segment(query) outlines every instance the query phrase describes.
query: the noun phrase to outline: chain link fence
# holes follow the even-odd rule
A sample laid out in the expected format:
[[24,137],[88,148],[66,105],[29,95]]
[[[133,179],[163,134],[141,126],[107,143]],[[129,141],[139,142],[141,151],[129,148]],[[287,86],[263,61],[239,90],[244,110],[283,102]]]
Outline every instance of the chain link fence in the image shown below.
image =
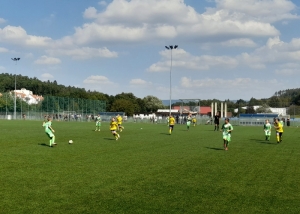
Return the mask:
[[46,118],[44,117],[50,116],[57,120],[78,121],[82,121],[90,119],[95,115],[96,115],[100,112],[106,112],[106,102],[99,100],[93,100],[77,98],[62,97],[52,96],[47,96],[43,97],[40,101],[32,100],[28,97],[25,96],[23,97],[18,96],[16,99],[16,105],[14,95],[10,93],[1,93],[0,100],[0,119],[14,119],[14,111],[15,105],[16,107],[16,119],[36,120],[40,120]]

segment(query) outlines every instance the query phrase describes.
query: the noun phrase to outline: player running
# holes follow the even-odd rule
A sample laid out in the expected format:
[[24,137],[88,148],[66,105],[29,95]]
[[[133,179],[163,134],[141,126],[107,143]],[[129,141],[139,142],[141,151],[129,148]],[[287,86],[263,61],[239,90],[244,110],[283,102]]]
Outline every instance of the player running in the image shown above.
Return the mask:
[[192,119],[191,114],[189,114],[187,118],[187,124],[186,122],[187,126],[187,130],[189,131]]
[[229,118],[225,118],[225,122],[222,126],[222,127],[220,131],[223,131],[223,135],[224,149],[227,150],[228,150],[228,146],[230,141],[231,141],[231,133],[233,129],[232,125],[229,122]]
[[169,117],[169,134],[171,135],[174,128],[175,123],[175,119],[171,114]]
[[274,127],[276,131],[276,137],[277,143],[283,142],[282,141],[283,129],[283,125],[280,123],[278,118],[275,118],[274,125]]
[[195,115],[192,119],[192,123],[195,128],[197,121],[196,116]]
[[52,125],[52,121],[51,117],[48,117],[47,120],[47,122],[43,122],[43,125],[41,126],[45,127],[45,132],[50,139],[50,143],[49,146],[52,147],[52,145],[58,145],[55,142],[55,135],[52,133],[56,132],[54,130],[51,126]]
[[101,123],[102,120],[100,115],[99,113],[96,117],[96,127],[95,131],[100,131]]
[[122,125],[123,118],[118,114],[116,118],[117,119],[118,129],[121,133],[124,128]]
[[264,128],[265,136],[265,140],[269,141],[270,140],[271,132],[271,124],[270,124],[268,119],[266,120],[265,121]]
[[118,125],[116,121],[115,122],[115,118],[112,118],[110,124],[110,130],[111,132],[114,136],[117,141],[120,137],[120,136],[117,132]]

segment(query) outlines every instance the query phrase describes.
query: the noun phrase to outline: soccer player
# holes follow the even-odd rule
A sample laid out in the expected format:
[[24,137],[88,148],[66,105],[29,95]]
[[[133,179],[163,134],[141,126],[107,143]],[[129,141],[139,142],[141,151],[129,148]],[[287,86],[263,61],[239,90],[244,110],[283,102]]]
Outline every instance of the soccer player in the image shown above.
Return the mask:
[[169,117],[169,134],[171,135],[172,132],[174,128],[175,120],[173,116],[171,114]]
[[227,150],[228,150],[228,146],[230,141],[231,141],[231,133],[233,129],[232,125],[229,122],[229,118],[225,118],[225,122],[222,126],[222,127],[220,131],[223,131],[223,135],[224,149]]
[[116,118],[117,119],[118,129],[121,133],[124,128],[122,125],[122,122],[123,118],[118,114]]
[[55,142],[55,135],[52,133],[56,132],[54,130],[51,126],[52,125],[52,121],[51,117],[48,117],[47,120],[47,122],[43,122],[43,125],[41,126],[45,127],[45,132],[50,139],[50,143],[49,146],[52,147],[52,145],[58,145]]
[[214,121],[215,127],[214,131],[219,131],[219,123],[220,117],[218,113],[214,116]]
[[102,120],[100,115],[99,113],[96,117],[96,127],[95,131],[100,131],[101,123]]
[[191,124],[192,118],[190,113],[187,118],[187,124],[186,122],[187,126],[187,127],[188,132]]
[[276,131],[276,137],[277,143],[278,143],[282,142],[283,128],[282,124],[280,123],[278,118],[275,118],[274,127]]
[[196,121],[197,123],[196,117],[195,115],[192,119],[193,126],[196,126]]
[[169,116],[166,117],[167,125],[168,127],[169,125],[169,118],[170,120]]
[[265,121],[264,128],[265,136],[265,140],[269,140],[268,141],[270,140],[271,132],[271,124],[270,124],[268,119],[266,120]]
[[118,125],[115,119],[116,118],[112,118],[110,124],[110,130],[111,132],[117,141],[119,139],[120,137],[120,136],[117,132]]

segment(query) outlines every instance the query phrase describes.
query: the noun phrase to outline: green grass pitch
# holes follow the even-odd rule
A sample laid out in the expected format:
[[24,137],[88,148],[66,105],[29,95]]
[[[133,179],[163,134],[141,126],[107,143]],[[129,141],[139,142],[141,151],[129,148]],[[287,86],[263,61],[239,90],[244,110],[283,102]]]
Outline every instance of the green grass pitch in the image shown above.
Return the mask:
[[[247,127],[235,126],[228,152],[222,149],[222,133],[213,131],[212,125],[199,125],[187,131],[185,125],[176,125],[173,134],[169,136],[167,124],[124,123],[125,128],[119,140],[115,141],[109,130],[108,123],[102,123],[101,132],[95,132],[95,122],[52,122],[58,145],[53,148],[48,147],[49,142],[42,126],[42,122],[32,121],[9,121],[1,120],[0,125],[1,136],[0,141],[0,213],[65,213],[152,213],[250,213],[300,213],[300,144],[299,129],[295,127],[284,127],[283,143],[276,144],[274,129],[269,143],[264,140],[263,127]],[[67,144],[70,139],[75,142],[71,145]]]

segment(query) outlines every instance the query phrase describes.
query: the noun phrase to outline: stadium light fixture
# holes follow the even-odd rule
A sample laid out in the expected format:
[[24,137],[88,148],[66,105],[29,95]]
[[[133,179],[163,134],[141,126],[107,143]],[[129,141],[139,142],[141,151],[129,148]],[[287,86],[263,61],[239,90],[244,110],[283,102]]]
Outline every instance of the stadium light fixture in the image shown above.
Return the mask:
[[171,111],[172,97],[172,73],[171,75],[172,71],[172,51],[173,49],[177,49],[178,47],[178,45],[173,46],[171,45],[167,46],[165,46],[166,49],[171,50],[171,57],[170,72],[170,98],[169,109],[170,107],[169,111],[169,115],[171,115]]
[[[15,81],[14,86],[15,84],[14,98],[14,120],[16,120],[16,68],[15,70]],[[16,66],[17,64],[17,62],[21,59],[19,58],[11,58],[12,60],[16,62]]]

